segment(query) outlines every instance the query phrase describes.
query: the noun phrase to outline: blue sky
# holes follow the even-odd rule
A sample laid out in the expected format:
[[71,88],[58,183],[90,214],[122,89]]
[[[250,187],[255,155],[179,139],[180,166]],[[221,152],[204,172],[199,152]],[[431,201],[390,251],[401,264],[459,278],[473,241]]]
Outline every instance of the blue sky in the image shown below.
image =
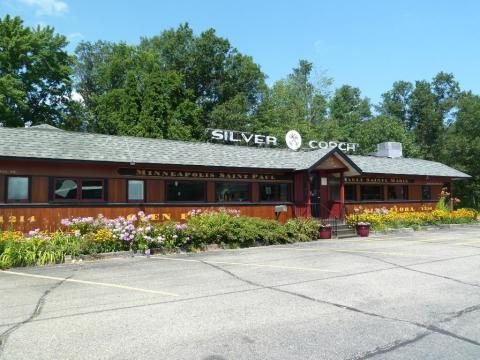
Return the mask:
[[463,87],[480,94],[480,47],[477,42],[480,37],[480,1],[409,0],[399,1],[332,1],[312,0],[278,1],[243,0],[239,1],[149,0],[122,1],[93,0],[0,0],[0,17],[7,13],[21,16],[27,25],[46,24],[54,26],[57,31],[68,36],[71,42],[70,52],[80,40],[94,41],[98,39],[136,43],[141,36],[152,36],[167,28],[174,27],[187,21],[197,33],[212,27],[243,53],[251,55],[267,75],[269,84],[286,76],[301,58],[313,62],[317,73],[324,73],[335,80],[334,87],[346,84],[356,86],[375,103],[379,101],[381,93],[389,89],[395,80],[431,79],[438,71],[452,72]]

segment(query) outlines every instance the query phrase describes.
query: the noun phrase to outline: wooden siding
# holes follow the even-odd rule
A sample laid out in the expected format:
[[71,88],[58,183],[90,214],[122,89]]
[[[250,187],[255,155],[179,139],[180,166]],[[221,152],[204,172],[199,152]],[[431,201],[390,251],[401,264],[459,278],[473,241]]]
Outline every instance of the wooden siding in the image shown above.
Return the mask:
[[0,175],[0,203],[1,203],[5,202],[6,190],[5,177],[4,175]]
[[[136,213],[141,210],[148,214],[154,214],[154,221],[163,221],[167,220],[180,221],[185,221],[188,213],[191,209],[198,209],[207,210],[223,208],[239,210],[242,215],[264,218],[277,219],[274,211],[275,205],[247,205],[215,206],[168,206],[130,206],[66,207],[51,207],[47,206],[35,207],[22,206],[14,207],[4,207],[0,208],[0,228],[4,229],[8,229],[12,228],[20,231],[28,231],[36,228],[54,230],[60,227],[60,222],[63,218],[96,216],[102,214],[107,217],[112,218],[120,216],[128,216]],[[288,205],[288,212],[280,214],[278,220],[283,222],[292,217],[292,205]]]
[[108,193],[107,198],[109,202],[114,203],[122,203],[127,202],[127,179],[109,179],[107,182],[107,191]]
[[34,203],[48,203],[49,199],[49,178],[45,176],[31,176],[31,187],[30,185],[31,192],[31,201]]

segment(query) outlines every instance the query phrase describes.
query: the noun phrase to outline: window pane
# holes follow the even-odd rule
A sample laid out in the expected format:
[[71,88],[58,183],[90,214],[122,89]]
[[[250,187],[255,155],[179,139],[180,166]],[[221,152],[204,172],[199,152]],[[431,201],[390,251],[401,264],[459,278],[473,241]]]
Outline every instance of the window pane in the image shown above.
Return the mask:
[[250,201],[250,185],[245,183],[216,183],[215,193],[216,195],[215,197],[217,202],[224,202],[239,201],[237,202],[246,201]]
[[288,184],[260,184],[260,201],[289,201],[289,188]]
[[28,177],[9,177],[8,180],[8,186],[7,184],[8,189],[7,200],[10,201],[28,201],[29,197],[29,181]]
[[140,180],[129,180],[128,183],[128,200],[136,200],[143,201],[144,199],[144,181]]
[[346,201],[356,201],[356,185],[345,185],[344,192]]
[[55,189],[54,193],[55,199],[77,199],[78,191],[78,185],[76,180],[68,179],[64,179],[62,180],[56,180],[55,185]]
[[329,195],[329,200],[332,201],[339,201],[340,197],[340,178],[331,177],[329,179],[328,177]]
[[408,200],[408,185],[389,185],[387,189],[388,196],[388,200]]
[[397,186],[388,186],[388,200],[395,200],[399,199],[398,189]]
[[183,182],[175,181],[173,182],[167,182],[166,187],[166,201],[205,201],[205,182]]
[[82,199],[89,200],[99,200],[103,199],[103,181],[101,180],[83,180],[82,183]]
[[379,185],[362,185],[361,188],[361,200],[383,200],[384,198],[383,190],[383,186]]
[[422,188],[422,200],[431,200],[431,186],[423,185]]

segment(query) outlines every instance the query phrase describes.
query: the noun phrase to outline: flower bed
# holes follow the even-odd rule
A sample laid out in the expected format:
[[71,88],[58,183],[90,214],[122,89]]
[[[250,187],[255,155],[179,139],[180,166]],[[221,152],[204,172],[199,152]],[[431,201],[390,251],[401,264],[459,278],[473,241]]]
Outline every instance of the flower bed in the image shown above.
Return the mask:
[[120,217],[115,219],[109,219],[100,215],[96,218],[89,217],[62,219],[62,229],[52,233],[41,232],[37,229],[26,234],[9,231],[0,232],[0,268],[64,262],[66,254],[74,256],[127,250],[142,251],[149,249],[173,250],[180,249],[191,251],[205,249],[207,245],[214,244],[230,248],[253,246],[259,244],[263,245],[291,243],[297,241],[310,241],[318,238],[320,223],[312,219],[291,219],[284,224],[271,220],[243,216],[236,210],[207,211],[194,210],[189,213],[186,223],[165,222],[153,224],[151,217],[141,212],[129,218]]
[[374,211],[368,211],[358,212],[347,216],[346,219],[349,224],[354,225],[360,222],[370,223],[372,228],[376,230],[382,230],[390,228],[394,228],[411,227],[416,228],[420,226],[447,224],[461,224],[477,222],[478,213],[475,210],[462,208],[454,211],[439,210],[435,210],[431,212],[400,212],[384,209],[378,209]]

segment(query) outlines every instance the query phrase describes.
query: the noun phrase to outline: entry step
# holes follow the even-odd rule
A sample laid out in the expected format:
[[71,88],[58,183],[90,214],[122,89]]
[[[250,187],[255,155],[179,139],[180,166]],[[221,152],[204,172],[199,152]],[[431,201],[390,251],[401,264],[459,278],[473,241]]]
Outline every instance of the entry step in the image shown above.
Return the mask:
[[336,238],[342,239],[340,238],[346,238],[355,237],[357,236],[356,229],[345,224],[339,224],[337,225]]

